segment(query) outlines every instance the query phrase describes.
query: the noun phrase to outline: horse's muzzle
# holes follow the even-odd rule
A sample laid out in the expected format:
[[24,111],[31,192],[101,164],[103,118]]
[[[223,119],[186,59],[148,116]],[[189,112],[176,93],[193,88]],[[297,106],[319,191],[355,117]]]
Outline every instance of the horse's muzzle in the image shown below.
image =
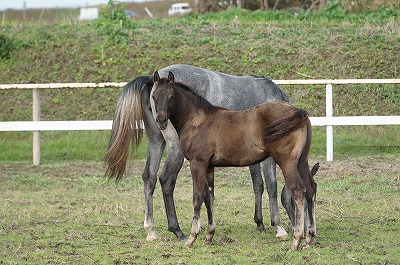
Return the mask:
[[162,114],[160,115],[159,113],[156,118],[156,122],[160,130],[165,130],[167,128],[168,122],[167,116]]

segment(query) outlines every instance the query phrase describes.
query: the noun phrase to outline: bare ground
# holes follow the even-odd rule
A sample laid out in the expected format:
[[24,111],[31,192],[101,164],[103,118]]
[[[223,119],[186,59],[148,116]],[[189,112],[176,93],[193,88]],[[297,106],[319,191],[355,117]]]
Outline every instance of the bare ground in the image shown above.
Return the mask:
[[[393,172],[393,177],[399,178],[400,170],[400,157],[393,155],[388,156],[369,156],[345,159],[337,159],[328,163],[324,158],[314,159],[310,159],[310,167],[319,161],[320,167],[318,174],[318,178],[328,177],[335,178],[341,178],[341,176],[350,174],[359,175],[363,174],[368,175]],[[90,176],[100,176],[104,175],[106,167],[102,162],[91,162],[76,161],[72,162],[64,162],[49,164],[43,164],[39,166],[34,166],[26,162],[0,162],[0,178],[5,177],[12,176],[16,177],[21,176],[25,176],[29,174],[37,174],[44,177],[48,176],[57,177]],[[128,163],[126,175],[140,177],[144,168],[145,160],[133,160]],[[246,167],[233,167],[229,168],[218,168],[215,173],[224,176],[233,174],[238,175],[249,171]],[[188,161],[185,162],[179,175],[190,176]],[[282,175],[278,169],[278,178]]]

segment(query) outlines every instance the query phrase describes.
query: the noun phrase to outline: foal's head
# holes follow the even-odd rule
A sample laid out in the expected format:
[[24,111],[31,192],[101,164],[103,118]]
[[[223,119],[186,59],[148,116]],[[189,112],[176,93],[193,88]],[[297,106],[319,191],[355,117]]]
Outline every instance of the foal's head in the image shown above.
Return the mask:
[[166,129],[168,120],[173,110],[174,104],[174,96],[175,92],[173,88],[175,84],[174,76],[172,72],[169,72],[167,80],[166,78],[161,79],[157,71],[156,71],[153,78],[154,80],[154,88],[152,97],[154,101],[156,117],[156,121],[158,126],[160,130]]

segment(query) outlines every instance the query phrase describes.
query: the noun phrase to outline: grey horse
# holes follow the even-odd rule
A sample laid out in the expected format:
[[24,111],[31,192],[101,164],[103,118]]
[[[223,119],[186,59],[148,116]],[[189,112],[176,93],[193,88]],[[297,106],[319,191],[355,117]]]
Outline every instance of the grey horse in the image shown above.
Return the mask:
[[[179,144],[179,140],[176,132],[172,125],[168,126],[167,130],[160,131],[155,121],[151,110],[150,93],[153,86],[153,75],[137,77],[126,85],[121,94],[117,104],[107,152],[104,159],[107,166],[106,176],[118,180],[122,178],[126,168],[130,144],[133,151],[141,141],[143,134],[142,120],[145,128],[145,132],[148,142],[148,156],[142,178],[144,182],[145,206],[145,215],[144,226],[148,233],[146,240],[154,240],[156,236],[153,215],[153,195],[157,179],[157,175],[164,150],[167,145],[167,154],[163,170],[159,176],[159,180],[161,184],[168,224],[168,230],[174,233],[179,241],[186,238],[179,226],[176,214],[173,194],[178,174],[183,164],[184,158]],[[265,102],[276,101],[289,101],[286,95],[272,80],[263,77],[249,76],[236,76],[188,65],[179,64],[168,66],[158,71],[161,77],[166,77],[169,71],[174,72],[176,81],[184,83],[189,86],[199,95],[205,98],[214,105],[233,110],[240,110],[249,108]],[[287,238],[287,233],[281,224],[278,211],[276,169],[276,163],[269,157],[264,161],[249,167],[253,183],[253,188],[255,196],[255,208],[254,221],[256,222],[258,231],[265,231],[262,215],[262,195],[264,191],[263,172],[269,197],[269,204],[271,225],[277,229],[276,237]],[[284,206],[291,220],[293,220],[294,212],[289,192],[282,192]]]

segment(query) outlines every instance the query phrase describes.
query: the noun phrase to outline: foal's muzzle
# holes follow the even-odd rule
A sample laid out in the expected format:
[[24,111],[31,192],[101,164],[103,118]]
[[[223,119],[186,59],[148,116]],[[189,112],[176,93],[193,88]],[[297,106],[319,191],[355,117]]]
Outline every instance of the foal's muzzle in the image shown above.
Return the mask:
[[156,122],[160,130],[163,130],[167,128],[168,121],[167,116],[164,112],[162,112],[158,114],[157,113]]

